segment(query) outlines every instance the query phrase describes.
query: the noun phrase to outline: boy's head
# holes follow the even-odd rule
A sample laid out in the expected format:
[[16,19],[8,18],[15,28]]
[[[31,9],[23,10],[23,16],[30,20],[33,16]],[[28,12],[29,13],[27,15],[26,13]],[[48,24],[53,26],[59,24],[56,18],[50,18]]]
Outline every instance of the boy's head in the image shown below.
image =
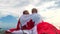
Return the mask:
[[37,13],[37,9],[35,8],[33,8],[32,11],[32,13]]
[[29,14],[28,10],[24,10],[23,13],[24,14]]

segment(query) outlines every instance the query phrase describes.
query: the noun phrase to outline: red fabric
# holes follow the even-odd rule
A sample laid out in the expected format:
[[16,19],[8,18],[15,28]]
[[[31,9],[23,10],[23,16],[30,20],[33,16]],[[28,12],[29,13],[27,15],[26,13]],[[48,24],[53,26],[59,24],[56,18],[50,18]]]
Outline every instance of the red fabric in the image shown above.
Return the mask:
[[58,30],[58,34],[60,34],[60,30]]
[[33,28],[34,27],[34,23],[31,19],[28,23],[27,21],[27,24],[23,26],[22,25],[22,30],[29,30]]
[[20,20],[19,18],[17,25],[16,29],[17,28],[18,31],[20,28]]
[[33,28],[35,23],[31,20],[28,22],[27,21],[27,25],[26,25],[28,30],[32,29]]
[[11,28],[10,30],[9,28],[10,32],[17,31],[19,29],[15,28]]
[[54,25],[47,23],[49,22],[43,22],[37,25],[37,30],[38,34],[56,34],[57,33],[58,34],[57,28],[53,26]]

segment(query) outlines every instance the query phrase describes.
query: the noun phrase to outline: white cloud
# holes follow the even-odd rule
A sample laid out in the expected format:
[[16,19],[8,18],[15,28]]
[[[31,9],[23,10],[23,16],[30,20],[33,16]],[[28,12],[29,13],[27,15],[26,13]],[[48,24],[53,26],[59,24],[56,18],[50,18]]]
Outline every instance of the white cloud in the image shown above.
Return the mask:
[[[21,15],[23,10],[25,8],[23,7],[27,8],[24,6],[28,6],[29,5],[31,1],[29,0],[0,0],[0,14],[1,12],[0,17],[3,17],[9,15],[18,16],[16,17],[20,16]],[[20,14],[20,15],[19,15],[19,14]]]
[[28,0],[0,0],[0,7],[19,7],[24,6],[29,4],[31,2]]
[[[29,1],[26,0],[0,0],[0,10],[1,16],[4,15],[10,15],[8,14],[15,16],[19,16],[20,12],[21,12],[22,15],[22,11],[25,9],[28,9],[30,11],[31,8],[35,7],[39,7],[40,10],[46,10],[47,7],[52,6],[54,5],[54,1],[50,2],[46,2],[43,4],[39,6],[35,6],[33,5],[40,3],[38,2],[42,0],[27,0]],[[27,6],[24,5],[25,4],[21,2],[27,2],[28,4],[27,5]],[[30,5],[28,2],[32,3]],[[22,8],[20,5],[23,5],[23,6]],[[20,6],[18,7],[15,6],[19,6],[18,5]],[[15,8],[12,7],[17,7]],[[47,0],[45,0],[45,1],[46,1]]]

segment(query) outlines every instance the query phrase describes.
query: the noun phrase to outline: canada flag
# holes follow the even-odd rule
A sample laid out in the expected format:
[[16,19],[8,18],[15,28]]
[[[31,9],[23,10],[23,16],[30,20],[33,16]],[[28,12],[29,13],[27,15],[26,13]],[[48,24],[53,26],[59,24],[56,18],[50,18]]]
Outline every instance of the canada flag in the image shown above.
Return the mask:
[[21,28],[20,28],[19,24],[20,26],[20,20],[19,20],[16,28],[8,29],[10,30],[5,32],[8,33],[6,34],[11,33],[14,31],[17,31],[21,29],[23,30],[28,30],[32,29],[34,31],[31,33],[36,34],[60,34],[60,30],[59,30],[54,26],[51,24],[47,22],[41,21],[43,22],[41,22],[35,26],[34,27],[34,22],[31,20],[25,25]]

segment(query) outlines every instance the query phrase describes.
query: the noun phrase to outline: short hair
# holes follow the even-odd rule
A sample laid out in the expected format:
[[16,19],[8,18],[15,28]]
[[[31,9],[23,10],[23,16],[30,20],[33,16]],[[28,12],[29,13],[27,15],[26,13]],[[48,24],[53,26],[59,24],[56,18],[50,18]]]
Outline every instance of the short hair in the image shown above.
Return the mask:
[[[32,11],[32,13],[35,12],[37,13],[37,9],[35,8],[33,8]],[[35,10],[35,11],[34,12],[34,10]]]
[[26,14],[27,11],[29,15],[29,13],[28,10],[24,10],[23,13],[24,14]]

